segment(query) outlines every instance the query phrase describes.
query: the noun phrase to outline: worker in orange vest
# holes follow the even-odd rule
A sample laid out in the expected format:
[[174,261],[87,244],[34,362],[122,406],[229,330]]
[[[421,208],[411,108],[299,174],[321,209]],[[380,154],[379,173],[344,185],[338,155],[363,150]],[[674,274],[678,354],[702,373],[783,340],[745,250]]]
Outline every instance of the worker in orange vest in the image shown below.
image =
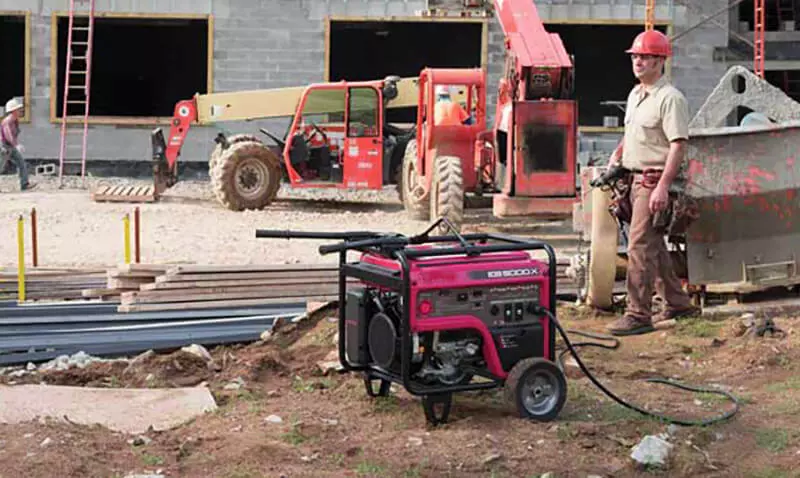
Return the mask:
[[443,126],[469,124],[470,117],[461,105],[452,101],[450,91],[447,85],[437,85],[435,89],[436,99],[434,114],[434,124]]

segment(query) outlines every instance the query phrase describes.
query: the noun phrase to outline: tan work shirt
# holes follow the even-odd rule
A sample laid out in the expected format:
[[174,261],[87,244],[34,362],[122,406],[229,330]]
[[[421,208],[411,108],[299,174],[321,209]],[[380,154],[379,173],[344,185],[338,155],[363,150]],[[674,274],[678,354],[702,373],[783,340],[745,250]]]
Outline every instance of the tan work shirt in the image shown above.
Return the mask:
[[640,84],[634,87],[628,96],[625,119],[622,165],[628,169],[641,170],[652,168],[663,170],[666,164],[670,142],[681,138],[688,139],[688,129],[689,117],[688,104],[685,96],[663,77],[648,89]]

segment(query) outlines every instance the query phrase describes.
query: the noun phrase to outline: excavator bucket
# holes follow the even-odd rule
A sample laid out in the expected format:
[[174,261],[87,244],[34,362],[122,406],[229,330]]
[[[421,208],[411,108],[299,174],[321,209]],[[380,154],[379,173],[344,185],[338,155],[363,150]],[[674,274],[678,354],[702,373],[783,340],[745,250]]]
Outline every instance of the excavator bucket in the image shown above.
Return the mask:
[[[800,141],[800,105],[778,89],[745,68],[736,66],[728,71],[692,121],[688,155],[687,194],[697,200],[699,217],[689,226],[686,239],[689,282],[694,285],[706,285],[710,291],[729,292],[747,292],[777,286],[788,286],[800,283],[800,256],[797,246],[800,242]],[[741,105],[753,111],[737,126],[720,126],[726,116]]]

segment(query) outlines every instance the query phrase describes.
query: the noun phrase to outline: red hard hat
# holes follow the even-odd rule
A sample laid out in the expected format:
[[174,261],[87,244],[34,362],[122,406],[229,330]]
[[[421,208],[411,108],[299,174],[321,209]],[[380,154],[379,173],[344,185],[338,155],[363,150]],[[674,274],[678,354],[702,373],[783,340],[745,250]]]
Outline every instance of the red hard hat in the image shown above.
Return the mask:
[[667,57],[672,55],[672,50],[670,42],[666,35],[657,30],[647,30],[636,36],[630,49],[626,50],[626,53],[651,55]]

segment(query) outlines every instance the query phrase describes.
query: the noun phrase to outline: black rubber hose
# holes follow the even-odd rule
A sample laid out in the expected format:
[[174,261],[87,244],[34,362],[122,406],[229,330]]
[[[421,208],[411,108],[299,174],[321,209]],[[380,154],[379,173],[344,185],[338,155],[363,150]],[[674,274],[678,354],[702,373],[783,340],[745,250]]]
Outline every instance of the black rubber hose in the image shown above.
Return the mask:
[[[590,380],[596,386],[609,397],[622,406],[636,411],[646,416],[652,417],[664,422],[685,426],[706,426],[729,419],[739,411],[740,403],[736,397],[726,391],[692,386],[669,380],[657,378],[645,380],[650,383],[661,383],[685,390],[702,393],[710,393],[724,396],[734,403],[734,409],[714,418],[702,420],[688,420],[670,417],[646,410],[621,399],[599,382],[583,363],[565,331],[554,315],[547,309],[540,307],[539,312],[545,313],[558,330],[567,347],[568,351],[572,354],[581,370]],[[618,342],[616,346],[610,346],[591,342],[583,344],[614,349],[619,346],[619,340],[613,338],[581,332],[576,334],[607,340],[614,340]]]

